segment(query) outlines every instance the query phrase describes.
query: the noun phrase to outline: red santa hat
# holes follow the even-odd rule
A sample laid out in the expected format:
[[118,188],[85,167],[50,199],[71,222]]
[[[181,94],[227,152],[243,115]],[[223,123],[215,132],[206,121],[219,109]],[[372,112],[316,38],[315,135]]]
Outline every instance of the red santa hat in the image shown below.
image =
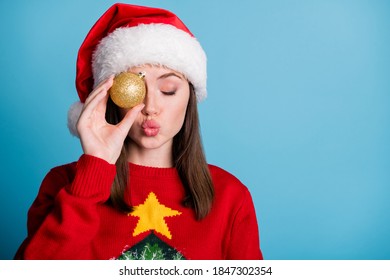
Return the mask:
[[110,76],[126,71],[132,67],[148,64],[165,66],[181,73],[191,82],[195,89],[196,97],[199,102],[207,97],[206,84],[207,77],[205,52],[198,41],[184,24],[176,15],[169,11],[161,9],[124,4],[114,4],[102,15],[88,33],[79,50],[77,61],[76,86],[80,101],[72,105],[68,113],[68,126],[72,134],[77,136],[76,124],[81,112],[83,104],[94,87]]

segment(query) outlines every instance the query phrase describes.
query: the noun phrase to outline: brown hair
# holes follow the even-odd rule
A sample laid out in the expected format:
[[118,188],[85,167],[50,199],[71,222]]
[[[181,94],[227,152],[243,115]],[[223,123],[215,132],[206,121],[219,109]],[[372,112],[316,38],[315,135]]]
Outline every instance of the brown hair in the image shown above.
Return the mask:
[[[195,91],[190,83],[190,95],[186,111],[185,119],[181,129],[173,140],[173,150],[172,148],[174,166],[177,170],[180,178],[187,194],[183,201],[184,206],[193,208],[197,219],[202,219],[210,212],[214,196],[214,189],[211,177],[206,160],[200,135],[200,130],[199,121]],[[121,211],[128,212],[132,212],[132,206],[127,204],[124,200],[124,194],[129,182],[129,169],[127,149],[129,139],[127,138],[122,149],[121,154],[116,163],[117,173],[111,189],[111,194],[109,202],[116,208]],[[109,98],[107,106],[106,117],[107,121],[112,124],[117,124],[121,119],[118,107]]]

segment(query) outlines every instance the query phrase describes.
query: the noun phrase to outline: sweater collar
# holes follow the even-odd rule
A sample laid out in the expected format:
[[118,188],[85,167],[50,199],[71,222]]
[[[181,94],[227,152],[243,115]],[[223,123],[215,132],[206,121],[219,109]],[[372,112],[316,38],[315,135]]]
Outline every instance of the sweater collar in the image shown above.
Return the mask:
[[176,168],[175,167],[169,168],[165,168],[146,166],[138,165],[130,162],[129,165],[130,172],[130,176],[152,177],[178,177],[178,173]]

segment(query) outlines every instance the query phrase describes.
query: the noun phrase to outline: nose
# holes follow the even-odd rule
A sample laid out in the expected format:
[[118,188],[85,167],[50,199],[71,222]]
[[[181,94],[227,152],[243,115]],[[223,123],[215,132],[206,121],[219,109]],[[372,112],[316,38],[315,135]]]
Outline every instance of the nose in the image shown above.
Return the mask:
[[152,116],[157,115],[159,110],[157,97],[155,93],[147,87],[146,93],[144,101],[145,106],[144,107],[142,111],[143,114],[147,116]]

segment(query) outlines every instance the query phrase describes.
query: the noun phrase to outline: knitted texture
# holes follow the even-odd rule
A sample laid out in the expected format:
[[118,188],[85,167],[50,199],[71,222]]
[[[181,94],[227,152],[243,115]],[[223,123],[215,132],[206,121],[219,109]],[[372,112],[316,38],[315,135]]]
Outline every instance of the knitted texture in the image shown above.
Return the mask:
[[182,206],[185,192],[175,168],[155,168],[130,164],[130,186],[125,196],[127,202],[134,206],[134,211],[130,213],[121,213],[105,203],[116,172],[115,166],[95,157],[83,155],[78,162],[54,168],[47,175],[43,181],[37,197],[29,210],[28,219],[28,236],[19,249],[15,258],[24,259],[262,259],[259,243],[258,227],[253,203],[247,188],[236,178],[224,170],[210,165],[210,170],[215,188],[215,199],[210,214],[200,221],[196,221],[193,209]]

